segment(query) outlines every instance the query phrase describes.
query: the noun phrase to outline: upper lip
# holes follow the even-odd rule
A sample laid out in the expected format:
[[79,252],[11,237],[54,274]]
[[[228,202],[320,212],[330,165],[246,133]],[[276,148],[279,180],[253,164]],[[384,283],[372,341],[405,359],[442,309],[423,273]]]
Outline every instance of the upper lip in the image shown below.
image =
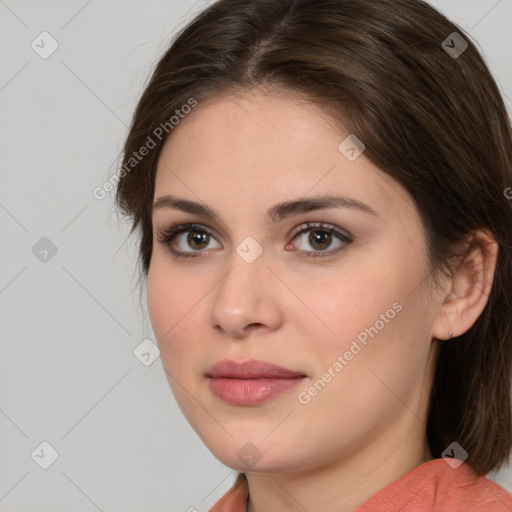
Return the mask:
[[306,377],[303,373],[290,370],[269,362],[258,360],[252,360],[241,362],[226,359],[220,361],[215,364],[207,371],[206,376],[215,378],[222,377],[243,379],[258,378],[281,378]]

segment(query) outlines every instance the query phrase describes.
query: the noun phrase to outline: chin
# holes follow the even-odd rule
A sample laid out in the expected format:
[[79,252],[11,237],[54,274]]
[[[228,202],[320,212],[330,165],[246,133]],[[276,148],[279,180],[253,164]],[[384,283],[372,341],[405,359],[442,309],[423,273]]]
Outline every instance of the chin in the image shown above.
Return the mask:
[[224,465],[236,471],[243,472],[251,471],[260,472],[278,472],[290,470],[297,467],[298,462],[292,453],[279,453],[278,447],[284,448],[277,438],[272,442],[259,435],[252,437],[248,435],[226,439],[223,443],[216,442],[212,443],[203,441],[212,454]]

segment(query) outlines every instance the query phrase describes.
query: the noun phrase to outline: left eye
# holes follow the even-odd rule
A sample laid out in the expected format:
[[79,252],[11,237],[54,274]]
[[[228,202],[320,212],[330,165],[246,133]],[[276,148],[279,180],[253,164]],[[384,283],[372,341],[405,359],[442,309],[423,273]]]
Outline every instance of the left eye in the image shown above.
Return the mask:
[[328,248],[333,245],[333,241],[338,241],[338,248],[350,243],[352,241],[350,237],[341,232],[333,226],[327,226],[321,223],[317,224],[309,224],[309,223],[301,227],[300,231],[294,236],[293,240],[298,239],[306,240],[307,244],[317,250],[314,251],[309,251],[306,249],[299,249],[305,252],[312,252],[313,254],[307,254],[306,257],[314,257],[323,256],[323,254],[314,254],[319,252],[323,253],[327,252],[327,255],[338,252],[336,248],[330,251],[324,251]]
[[[316,250],[311,251],[304,249],[299,249],[299,252],[307,253],[303,256],[310,257],[317,257],[328,256],[338,252],[353,241],[348,234],[345,234],[333,226],[320,223],[306,223],[300,227],[294,235],[292,240],[300,239],[302,240],[306,239],[308,244]],[[163,231],[158,236],[158,241],[167,246],[172,254],[177,257],[197,257],[201,254],[192,254],[202,252],[207,246],[210,237],[214,239],[213,234],[200,224],[182,224]],[[185,243],[190,247],[196,247],[191,251],[187,251],[182,248],[175,250],[174,245],[179,245],[180,240],[180,236],[186,234]],[[339,243],[337,249],[328,251],[324,250],[331,246],[333,242],[333,235]],[[285,248],[289,248],[293,245],[289,243]],[[307,237],[304,235],[311,233]]]

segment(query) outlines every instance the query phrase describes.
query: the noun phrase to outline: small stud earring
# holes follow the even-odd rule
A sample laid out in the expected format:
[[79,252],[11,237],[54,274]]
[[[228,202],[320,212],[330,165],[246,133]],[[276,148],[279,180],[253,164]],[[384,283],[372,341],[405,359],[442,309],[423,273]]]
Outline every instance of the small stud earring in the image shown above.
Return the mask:
[[450,329],[448,337],[449,337],[450,340],[453,336],[453,333],[451,329]]

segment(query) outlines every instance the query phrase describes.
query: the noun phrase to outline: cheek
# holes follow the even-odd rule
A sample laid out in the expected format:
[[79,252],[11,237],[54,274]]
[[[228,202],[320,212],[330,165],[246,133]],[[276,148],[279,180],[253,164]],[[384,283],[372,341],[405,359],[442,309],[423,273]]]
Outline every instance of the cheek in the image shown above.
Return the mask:
[[354,383],[365,380],[371,390],[380,385],[368,369],[381,370],[394,382],[397,365],[421,366],[428,345],[424,341],[425,328],[429,316],[420,286],[413,291],[424,275],[420,262],[424,261],[420,250],[415,257],[401,255],[390,246],[388,250],[381,248],[377,251],[359,252],[344,260],[344,265],[328,276],[324,276],[319,280],[308,278],[300,285],[296,283],[297,295],[303,298],[313,311],[307,310],[301,306],[296,309],[290,322],[298,325],[308,345],[317,378],[334,365],[339,356],[344,356],[348,363],[341,372],[344,376],[333,380],[346,386],[346,379]]
[[175,311],[174,306],[175,295],[170,292],[169,284],[169,279],[160,269],[159,263],[153,258],[150,265],[147,278],[147,291],[148,311],[154,332],[160,345],[160,343],[166,331],[172,327],[172,312]]
[[[389,407],[397,413],[403,405],[394,394],[408,400],[414,392],[418,376],[424,373],[429,354],[428,325],[430,314],[420,287],[411,293],[423,275],[418,267],[396,260],[394,264],[380,269],[369,265],[363,273],[353,272],[337,287],[331,287],[325,292],[334,300],[325,303],[327,308],[324,319],[336,333],[316,338],[314,357],[317,361],[315,379],[330,380],[329,375],[322,377],[342,356],[342,369],[334,372],[336,376],[316,405],[328,409],[333,403],[343,404],[347,411],[357,411],[357,415],[368,416],[368,422],[375,413]],[[309,329],[309,339],[314,340],[311,328],[304,322],[304,329]]]
[[192,373],[190,369],[195,367],[197,355],[193,349],[193,333],[184,332],[190,328],[192,315],[191,306],[194,302],[189,301],[186,292],[192,287],[183,284],[175,271],[171,271],[157,258],[153,258],[148,272],[147,283],[147,291],[148,311],[153,329],[160,352],[161,363],[171,390],[182,411],[187,411],[191,404],[183,390],[182,385],[191,388],[190,380]]
[[196,289],[189,278],[184,278],[180,273],[166,265],[163,258],[157,256],[152,259],[147,278],[147,291],[148,311],[156,338],[159,344],[165,349],[176,335],[188,325],[188,320],[195,302],[194,297],[198,293],[191,293]]
[[360,333],[380,320],[380,315],[391,309],[387,317],[394,317],[395,310],[391,308],[396,301],[400,302],[403,296],[401,292],[402,282],[407,276],[398,277],[397,270],[400,262],[386,263],[384,257],[376,258],[373,254],[359,255],[344,260],[344,264],[328,275],[307,278],[300,284],[295,285],[297,297],[302,298],[307,307],[297,304],[294,322],[300,322],[303,331],[309,334],[305,337],[314,342],[316,347],[323,346],[327,349],[347,350],[352,340]]
[[147,293],[148,311],[153,329],[165,369],[177,375],[186,374],[186,379],[190,378],[192,374],[190,370],[196,367],[199,359],[204,351],[202,346],[206,343],[205,331],[208,312],[208,293],[215,281],[202,272],[180,269],[177,265],[170,263],[168,256],[158,254],[152,259],[147,278]]

